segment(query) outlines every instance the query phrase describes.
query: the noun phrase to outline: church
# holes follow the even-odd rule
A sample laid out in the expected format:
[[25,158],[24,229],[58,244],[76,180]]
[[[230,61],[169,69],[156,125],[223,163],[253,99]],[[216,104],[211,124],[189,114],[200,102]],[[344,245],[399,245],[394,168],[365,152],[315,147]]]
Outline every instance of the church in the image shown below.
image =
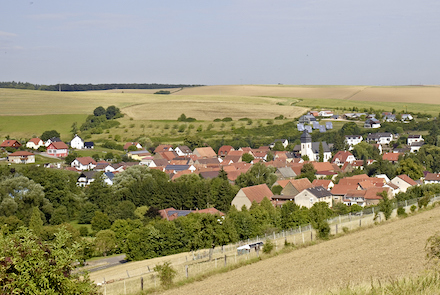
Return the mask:
[[[310,161],[319,161],[319,150],[320,142],[312,142],[312,138],[310,134],[305,129],[300,139],[301,143],[301,145],[296,145],[293,151],[300,154],[302,158],[303,157],[306,156],[308,157]],[[332,157],[330,149],[327,143],[326,142],[322,142],[323,152],[323,162],[327,162],[330,161],[331,157]]]

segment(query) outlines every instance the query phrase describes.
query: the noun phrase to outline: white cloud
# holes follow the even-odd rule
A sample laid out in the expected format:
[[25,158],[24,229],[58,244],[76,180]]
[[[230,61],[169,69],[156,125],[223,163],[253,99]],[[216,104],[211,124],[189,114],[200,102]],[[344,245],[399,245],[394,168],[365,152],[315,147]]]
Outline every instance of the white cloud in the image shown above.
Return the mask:
[[0,31],[0,37],[16,37],[17,35],[18,34],[8,32]]

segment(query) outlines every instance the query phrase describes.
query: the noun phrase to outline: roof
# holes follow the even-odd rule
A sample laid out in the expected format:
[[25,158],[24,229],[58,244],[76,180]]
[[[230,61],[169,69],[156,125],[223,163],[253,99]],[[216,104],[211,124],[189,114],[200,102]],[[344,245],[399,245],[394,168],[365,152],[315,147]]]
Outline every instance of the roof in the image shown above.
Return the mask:
[[346,161],[349,156],[353,156],[353,154],[351,152],[347,151],[338,151],[333,158],[331,162],[335,162],[336,159],[340,159],[338,160],[342,163],[346,162]]
[[428,172],[425,177],[425,181],[440,181],[440,173],[434,173]]
[[125,144],[123,148],[125,150],[127,150],[130,146],[134,146],[138,145],[138,142],[129,142]]
[[3,144],[0,144],[0,147],[14,147],[12,146],[19,144],[17,145],[22,145],[16,140],[6,140],[1,143]]
[[218,215],[222,216],[226,215],[224,213],[220,211],[215,208],[211,207],[213,208],[208,208],[200,210],[193,211],[190,213],[197,213],[214,214],[212,215],[216,214],[220,214]]
[[399,156],[403,154],[401,153],[385,153],[382,155],[382,159],[384,160],[391,161],[398,161]]
[[218,177],[219,173],[219,171],[203,171],[205,172],[200,172],[199,174],[202,178],[206,179],[210,179]]
[[82,164],[83,165],[93,164],[95,165],[97,164],[95,160],[93,158],[89,157],[79,157],[74,160],[76,160]]
[[57,142],[51,142],[51,145],[50,143],[49,147],[52,146],[56,149],[68,149],[68,147],[64,142],[60,142],[56,141]]
[[165,168],[165,170],[179,171],[188,170],[190,166],[188,165],[167,165]]
[[217,155],[214,150],[210,147],[199,147],[201,148],[196,148],[193,153],[197,155],[202,158],[212,158],[217,157]]
[[189,147],[185,145],[181,145],[181,146],[176,147],[180,149],[178,150],[181,150],[183,153],[190,154],[192,153],[192,151]]
[[328,162],[316,162],[312,161],[314,162],[310,162],[317,171],[334,171],[334,168],[332,164]]
[[417,184],[417,183],[407,175],[399,175],[396,177],[398,177],[412,186],[418,185]]
[[344,195],[350,190],[356,190],[358,186],[357,184],[353,185],[335,184],[333,188],[331,189],[331,193],[334,195]]
[[241,190],[251,202],[255,201],[259,204],[266,196],[270,201],[273,195],[273,193],[272,192],[266,184],[261,184],[259,185],[242,188]]
[[291,167],[281,167],[276,170],[284,177],[293,177],[297,176],[295,172],[293,171]]
[[29,156],[34,155],[33,153],[25,151],[18,151],[13,153],[12,153],[8,155],[9,157],[12,156]]
[[318,187],[313,187],[306,189],[307,191],[311,193],[318,198],[320,198],[332,196],[331,192],[328,191],[328,190],[321,186],[316,186]]
[[41,141],[43,141],[39,138],[33,138],[31,139],[27,142],[31,142],[35,144],[36,145]]
[[154,151],[154,153],[165,152],[163,151],[168,151],[172,150],[172,145],[158,145]]
[[313,179],[312,185],[316,187],[317,186],[321,186],[327,189],[328,189],[330,184],[331,184],[332,181],[331,180],[321,179],[315,179],[314,181]]
[[218,153],[219,156],[229,154],[230,151],[234,151],[234,148],[232,146],[228,145],[224,145],[219,148]]

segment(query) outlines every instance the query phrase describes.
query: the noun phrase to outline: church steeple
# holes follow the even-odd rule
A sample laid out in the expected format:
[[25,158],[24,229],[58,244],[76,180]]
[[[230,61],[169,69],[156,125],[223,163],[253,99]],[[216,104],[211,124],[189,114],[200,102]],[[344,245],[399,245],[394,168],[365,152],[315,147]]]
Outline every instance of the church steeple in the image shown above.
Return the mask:
[[304,130],[303,134],[302,134],[300,139],[301,143],[310,143],[312,142],[312,138],[310,134],[309,134],[307,130]]
[[302,157],[307,155],[308,159],[312,161],[314,160],[314,155],[312,149],[312,139],[311,135],[306,131],[308,130],[304,130],[303,134],[302,134],[300,139],[301,143],[301,152],[300,152]]

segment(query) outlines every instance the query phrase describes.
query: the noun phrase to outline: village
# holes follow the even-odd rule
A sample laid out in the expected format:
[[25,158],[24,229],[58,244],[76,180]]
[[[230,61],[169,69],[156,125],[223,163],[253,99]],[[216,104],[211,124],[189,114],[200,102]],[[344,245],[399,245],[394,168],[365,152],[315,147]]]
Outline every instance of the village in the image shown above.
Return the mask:
[[[389,133],[369,133],[367,137],[354,134],[345,136],[345,150],[334,150],[333,145],[325,142],[312,142],[311,132],[315,129],[332,129],[332,124],[327,122],[325,126],[317,124],[316,118],[339,117],[330,111],[311,112],[299,118],[298,131],[302,131],[301,142],[290,151],[273,150],[276,145],[286,148],[289,144],[288,139],[277,139],[269,145],[257,148],[243,147],[236,149],[229,145],[223,145],[216,153],[210,146],[198,147],[193,150],[184,145],[175,146],[164,144],[158,145],[153,151],[145,150],[139,142],[128,142],[123,146],[129,161],[115,163],[90,157],[77,157],[68,165],[47,165],[47,167],[78,172],[77,186],[88,187],[98,175],[111,187],[114,175],[124,172],[129,166],[140,165],[164,172],[169,176],[170,181],[174,181],[183,175],[196,174],[205,179],[217,178],[222,170],[226,172],[228,181],[233,185],[239,175],[246,173],[254,165],[259,163],[269,167],[274,167],[276,180],[270,188],[266,183],[240,189],[231,204],[239,210],[244,206],[249,209],[253,202],[259,203],[265,198],[269,199],[274,206],[281,207],[286,201],[291,201],[300,206],[311,208],[316,202],[326,202],[330,208],[339,203],[351,206],[355,204],[361,207],[376,206],[382,199],[381,195],[384,191],[390,199],[400,192],[405,192],[409,187],[427,183],[440,183],[440,174],[425,172],[423,178],[411,179],[407,174],[398,175],[391,179],[385,174],[378,174],[371,177],[364,173],[344,177],[335,181],[338,175],[364,170],[365,166],[373,164],[376,160],[372,159],[356,159],[351,151],[360,143],[366,143],[378,151],[383,161],[387,161],[393,164],[397,163],[405,153],[417,153],[424,143],[422,135],[409,135],[405,147],[392,149],[390,145],[400,135]],[[45,142],[38,138],[33,138],[24,144],[27,149],[9,153],[6,160],[11,164],[35,164],[35,154],[29,150],[45,150],[47,155],[56,158],[66,158],[74,150],[94,149],[94,143],[85,141],[76,134],[70,142],[66,143],[55,137],[49,139]],[[169,221],[196,211],[224,215],[215,208],[177,210],[172,208],[160,208],[161,216]],[[343,116],[350,119],[366,119],[364,128],[380,128],[380,122],[371,115],[364,113],[348,113]],[[4,149],[19,149],[22,144],[15,139],[4,140],[0,147]],[[310,179],[302,176],[304,166],[313,168],[314,178]],[[388,122],[396,120],[396,116],[389,113],[383,113],[383,119]],[[410,114],[401,115],[398,119],[407,122],[413,119]]]

